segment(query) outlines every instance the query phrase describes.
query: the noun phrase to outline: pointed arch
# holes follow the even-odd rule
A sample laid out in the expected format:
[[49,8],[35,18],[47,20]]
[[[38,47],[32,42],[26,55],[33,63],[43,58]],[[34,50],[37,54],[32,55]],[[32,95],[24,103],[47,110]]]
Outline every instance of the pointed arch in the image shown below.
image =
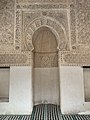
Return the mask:
[[57,44],[58,42],[57,48],[60,50],[68,50],[69,48],[68,44],[68,40],[65,29],[64,28],[59,22],[49,17],[42,17],[38,18],[34,20],[30,23],[29,24],[25,30],[25,39],[24,37],[25,41],[25,47],[30,51],[32,51],[34,48],[32,42],[32,38],[35,31],[41,27],[45,26],[51,29],[52,33],[53,32],[57,39]]

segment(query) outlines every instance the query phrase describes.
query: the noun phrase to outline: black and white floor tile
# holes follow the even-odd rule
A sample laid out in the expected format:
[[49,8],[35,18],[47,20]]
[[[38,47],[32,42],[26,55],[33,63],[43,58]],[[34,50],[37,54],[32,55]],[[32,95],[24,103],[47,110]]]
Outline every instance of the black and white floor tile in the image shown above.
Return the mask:
[[33,110],[32,115],[0,115],[0,120],[90,120],[90,115],[65,115],[61,114],[60,107],[60,106],[49,104],[39,104],[41,105],[34,106]]

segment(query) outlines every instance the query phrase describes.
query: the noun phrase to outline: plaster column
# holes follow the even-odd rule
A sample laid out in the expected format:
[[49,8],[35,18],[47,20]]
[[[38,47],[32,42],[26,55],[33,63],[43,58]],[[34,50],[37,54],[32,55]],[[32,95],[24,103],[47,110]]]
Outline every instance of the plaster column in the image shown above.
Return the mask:
[[61,52],[62,51],[58,50],[58,62],[59,74],[59,103],[61,108],[61,86],[60,81],[61,83],[60,78],[60,69],[61,63],[60,65],[61,61],[60,62],[61,58],[60,60],[61,56]]
[[34,102],[33,99],[33,85],[34,74],[33,70],[34,72],[33,67],[34,69],[34,65],[33,62],[34,64],[33,59],[34,61],[33,56],[34,53],[33,52],[34,47],[32,47],[32,49],[30,53],[31,54],[30,57],[31,55],[30,62],[30,74],[31,86],[31,92],[32,98],[31,96],[32,99],[30,99],[32,108],[33,111]]

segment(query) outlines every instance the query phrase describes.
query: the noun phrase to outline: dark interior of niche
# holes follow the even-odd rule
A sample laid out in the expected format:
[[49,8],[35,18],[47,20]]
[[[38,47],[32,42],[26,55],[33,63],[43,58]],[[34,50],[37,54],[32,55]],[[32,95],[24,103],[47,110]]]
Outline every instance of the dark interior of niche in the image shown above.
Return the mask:
[[81,68],[90,68],[90,66],[84,66]]
[[[4,94],[2,93],[0,97],[0,102],[9,102],[9,80],[7,81],[8,83],[8,89],[5,88],[5,91],[8,91],[8,95],[2,96]],[[0,69],[1,70],[5,69],[3,70],[9,70],[10,68],[10,66],[1,66]],[[1,89],[0,88],[1,91],[0,92],[3,90]],[[6,92],[3,93],[6,94]],[[0,75],[0,77],[1,77],[1,76]],[[3,82],[3,79],[2,80]],[[4,85],[4,87],[5,87],[5,86]]]
[[0,67],[0,69],[10,69],[10,67]]

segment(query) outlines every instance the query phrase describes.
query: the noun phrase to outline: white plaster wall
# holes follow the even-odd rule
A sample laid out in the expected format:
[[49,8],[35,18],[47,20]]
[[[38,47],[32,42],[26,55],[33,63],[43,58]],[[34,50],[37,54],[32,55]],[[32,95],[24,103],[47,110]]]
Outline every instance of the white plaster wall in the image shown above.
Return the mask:
[[61,86],[60,84],[61,88],[60,86],[61,90],[61,109],[62,113],[67,113],[65,114],[73,113],[71,114],[75,113],[74,114],[84,111],[85,111],[84,104],[84,92],[83,77],[83,69],[81,67],[65,66],[61,66],[60,69],[60,80]]
[[59,96],[59,72],[57,67],[54,67],[50,68],[34,68],[34,79],[33,83],[34,89],[34,104],[39,104],[45,102],[56,104],[59,104],[60,101]]
[[32,88],[32,74],[31,76],[32,68],[30,67],[10,67],[10,87],[9,91],[10,89],[9,96],[9,102],[6,103],[0,102],[0,114],[31,114],[33,106]]

